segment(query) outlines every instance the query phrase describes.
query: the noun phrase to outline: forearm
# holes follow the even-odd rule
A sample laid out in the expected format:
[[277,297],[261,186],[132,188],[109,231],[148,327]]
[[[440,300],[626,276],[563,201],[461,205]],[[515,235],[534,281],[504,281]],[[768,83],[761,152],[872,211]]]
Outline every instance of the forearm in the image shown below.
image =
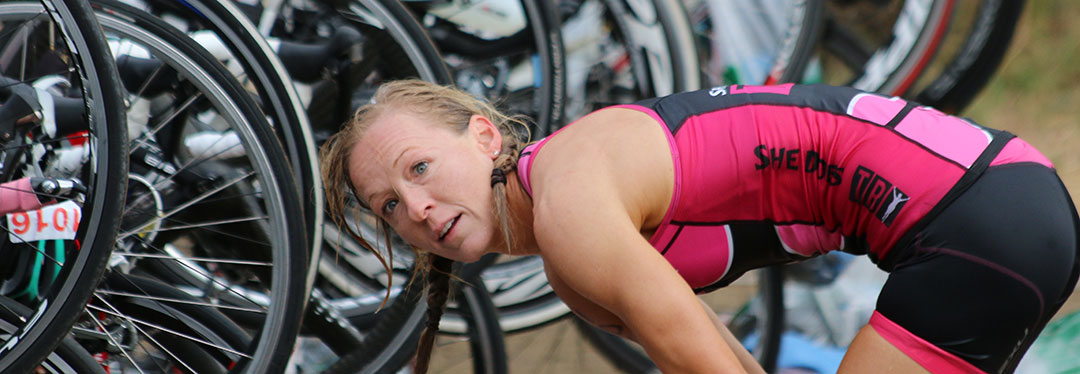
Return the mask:
[[[741,372],[745,365],[734,349],[729,349],[726,345],[739,343],[732,338],[729,342],[719,333],[708,327],[713,323],[708,312],[698,309],[700,305],[696,296],[687,295],[687,307],[673,308],[665,308],[664,316],[671,317],[675,314],[681,314],[673,318],[639,317],[639,329],[632,328],[632,324],[585,298],[565,285],[559,276],[548,273],[549,284],[579,318],[605,331],[633,341],[645,347],[653,361],[665,372],[681,373],[686,372]],[[661,305],[674,305],[651,299],[646,307]],[[761,372],[759,367],[756,371],[745,369],[750,372]],[[736,347],[745,352],[741,346]]]
[[[663,295],[646,290],[642,293],[652,295],[647,303],[637,305],[633,308],[618,309],[626,312],[619,317],[638,338],[638,343],[644,347],[649,356],[661,371],[667,373],[740,373],[747,372],[737,354],[718,330],[713,327],[713,323],[698,298],[686,288],[685,292],[669,292]],[[648,288],[642,285],[638,289]]]

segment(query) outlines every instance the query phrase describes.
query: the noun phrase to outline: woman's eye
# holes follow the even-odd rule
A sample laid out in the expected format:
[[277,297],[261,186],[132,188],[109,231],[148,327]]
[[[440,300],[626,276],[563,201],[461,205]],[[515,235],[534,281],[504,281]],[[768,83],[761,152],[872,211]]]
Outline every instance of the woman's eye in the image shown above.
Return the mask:
[[420,162],[413,166],[413,171],[417,174],[423,174],[426,170],[428,166],[428,162]]
[[385,216],[388,216],[392,214],[398,202],[397,200],[388,200],[383,206],[383,212]]

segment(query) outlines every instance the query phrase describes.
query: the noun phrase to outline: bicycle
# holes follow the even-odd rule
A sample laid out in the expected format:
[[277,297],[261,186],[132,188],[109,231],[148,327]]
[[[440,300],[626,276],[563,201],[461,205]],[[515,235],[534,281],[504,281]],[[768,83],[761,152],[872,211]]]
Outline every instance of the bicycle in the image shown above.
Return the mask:
[[[174,367],[191,369],[190,357],[170,353],[194,342],[200,349],[225,351],[223,367],[260,372],[283,367],[286,359],[276,353],[290,349],[303,305],[304,225],[295,221],[303,217],[298,201],[286,197],[298,196],[289,165],[271,127],[252,99],[220,64],[186,37],[159,20],[118,3],[103,1],[93,4],[119,63],[121,80],[127,90],[132,130],[128,193],[109,265],[108,281],[98,288],[74,330],[79,342],[94,352],[116,354],[103,360],[106,364],[140,370],[144,367]],[[183,330],[215,320],[215,309],[252,334],[242,343],[224,349]],[[170,294],[146,278],[129,278],[133,272],[168,280],[176,290]],[[181,313],[183,305],[193,303],[214,307]],[[6,9],[5,14],[33,11],[26,9]],[[145,308],[163,311],[147,318]]]
[[[821,45],[821,61],[825,82],[833,84],[843,84],[891,95],[913,98],[920,103],[940,108],[948,113],[959,113],[965,108],[993,74],[1007,49],[1024,4],[1023,0],[977,0],[965,1],[949,0],[915,1],[834,1],[829,2]],[[891,24],[878,19],[894,19],[889,32],[875,32],[879,24]],[[951,48],[954,43],[960,43],[958,48]]]
[[[126,129],[116,69],[97,23],[84,1],[54,2],[0,2],[3,8],[19,7],[30,10],[24,16],[0,11],[0,74],[7,77],[0,86],[0,100],[4,101],[0,125],[4,129],[3,150],[5,183],[35,177],[79,179],[86,191],[78,196],[58,196],[65,198],[75,197],[70,204],[52,207],[47,217],[43,211],[15,212],[4,231],[3,246],[11,258],[40,256],[50,277],[42,280],[19,301],[29,308],[31,317],[14,324],[0,347],[0,369],[13,372],[31,372],[59,344],[80,314],[105,266],[116,234],[126,179]],[[50,232],[67,245],[59,250],[41,250],[35,236],[40,232]],[[3,271],[5,283],[20,282],[18,268]],[[51,221],[54,230],[36,217],[39,213],[45,218],[67,218]],[[58,114],[57,107],[74,109]],[[75,214],[80,215],[77,223],[72,219]]]

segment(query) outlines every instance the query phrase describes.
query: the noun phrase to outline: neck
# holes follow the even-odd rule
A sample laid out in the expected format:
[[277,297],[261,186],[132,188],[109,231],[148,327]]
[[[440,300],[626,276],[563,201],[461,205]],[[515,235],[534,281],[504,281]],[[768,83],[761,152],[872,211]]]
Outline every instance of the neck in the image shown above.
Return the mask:
[[501,253],[513,255],[532,255],[540,253],[536,242],[533,229],[532,199],[526,192],[518,178],[517,171],[506,174],[506,190],[511,229],[515,239],[515,245],[512,253],[506,253],[507,248],[500,248]]

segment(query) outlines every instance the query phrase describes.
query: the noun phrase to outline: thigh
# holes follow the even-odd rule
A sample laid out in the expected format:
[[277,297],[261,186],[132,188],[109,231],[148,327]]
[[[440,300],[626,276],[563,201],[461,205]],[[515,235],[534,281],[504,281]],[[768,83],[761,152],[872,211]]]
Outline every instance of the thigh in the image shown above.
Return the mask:
[[923,373],[930,373],[917,362],[876,332],[870,325],[866,325],[859,332],[849,346],[838,370],[838,374],[851,373],[877,373],[881,374],[902,373],[906,374]]

